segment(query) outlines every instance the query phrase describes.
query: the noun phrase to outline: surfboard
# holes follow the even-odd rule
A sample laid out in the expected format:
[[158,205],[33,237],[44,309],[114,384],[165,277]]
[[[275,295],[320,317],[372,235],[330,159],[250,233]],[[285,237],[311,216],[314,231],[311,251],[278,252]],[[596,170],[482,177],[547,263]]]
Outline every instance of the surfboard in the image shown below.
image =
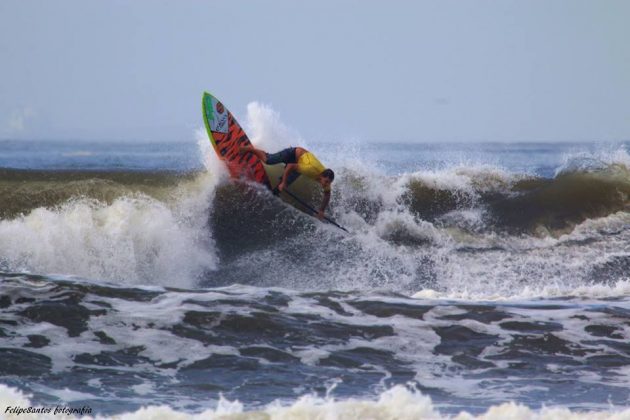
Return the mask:
[[271,183],[262,162],[254,155],[250,153],[244,154],[239,154],[239,147],[252,145],[243,129],[233,116],[218,99],[206,92],[203,96],[202,104],[204,121],[211,143],[220,159],[225,163],[232,178],[244,178],[264,185],[271,189]]
[[[205,91],[202,98],[202,110],[204,122],[210,141],[219,158],[225,163],[232,178],[243,179],[258,183],[273,191],[279,183],[284,170],[284,165],[266,165],[252,153],[239,154],[239,148],[243,146],[249,146],[251,143],[245,132],[229,110],[214,96]],[[314,216],[316,212],[310,203],[314,202],[321,194],[319,185],[314,181],[304,176],[300,176],[280,195],[281,199],[304,213]],[[331,219],[326,218],[327,221],[344,230]]]

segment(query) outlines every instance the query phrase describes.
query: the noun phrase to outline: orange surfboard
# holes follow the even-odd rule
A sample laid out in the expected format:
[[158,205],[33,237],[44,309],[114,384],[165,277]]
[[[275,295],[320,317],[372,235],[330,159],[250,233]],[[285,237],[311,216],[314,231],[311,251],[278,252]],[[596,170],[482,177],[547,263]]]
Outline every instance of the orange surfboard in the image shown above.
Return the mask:
[[211,142],[220,159],[224,161],[232,177],[237,178],[244,178],[262,184],[271,189],[272,187],[262,162],[252,153],[239,154],[239,147],[252,145],[246,134],[234,117],[220,101],[206,91],[203,96],[202,105],[205,125]]

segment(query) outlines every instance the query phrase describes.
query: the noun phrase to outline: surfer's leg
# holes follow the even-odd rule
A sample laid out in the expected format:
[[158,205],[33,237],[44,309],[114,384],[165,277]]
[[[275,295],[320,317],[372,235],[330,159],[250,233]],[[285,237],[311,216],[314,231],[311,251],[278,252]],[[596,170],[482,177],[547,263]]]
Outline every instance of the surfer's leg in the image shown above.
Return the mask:
[[252,146],[242,146],[238,149],[241,154],[243,153],[250,152],[257,156],[263,163],[267,163],[267,156],[268,154],[264,151],[256,148]]
[[[291,185],[301,174],[300,173],[296,171],[291,171],[287,177],[286,181],[286,185],[287,187]],[[277,187],[273,189],[273,194],[277,196],[280,192]],[[278,183],[279,185],[282,181],[282,177],[278,177]]]
[[266,159],[264,162],[269,165],[281,163],[288,164],[292,163],[296,163],[296,157],[295,148],[290,147],[273,154],[266,154]]

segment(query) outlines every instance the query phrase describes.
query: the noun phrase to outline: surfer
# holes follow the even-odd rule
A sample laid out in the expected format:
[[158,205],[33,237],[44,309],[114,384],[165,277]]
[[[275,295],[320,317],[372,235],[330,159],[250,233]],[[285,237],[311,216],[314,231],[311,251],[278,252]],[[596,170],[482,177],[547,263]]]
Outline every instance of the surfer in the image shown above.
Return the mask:
[[307,176],[320,184],[323,189],[323,199],[317,217],[321,220],[325,215],[325,210],[330,200],[331,190],[331,184],[334,179],[334,172],[330,169],[324,167],[314,154],[303,148],[299,147],[290,147],[273,154],[268,153],[252,146],[243,146],[238,150],[242,153],[250,152],[257,156],[264,163],[270,165],[285,163],[285,169],[281,180],[277,187],[277,191],[282,191],[293,182],[301,175]]

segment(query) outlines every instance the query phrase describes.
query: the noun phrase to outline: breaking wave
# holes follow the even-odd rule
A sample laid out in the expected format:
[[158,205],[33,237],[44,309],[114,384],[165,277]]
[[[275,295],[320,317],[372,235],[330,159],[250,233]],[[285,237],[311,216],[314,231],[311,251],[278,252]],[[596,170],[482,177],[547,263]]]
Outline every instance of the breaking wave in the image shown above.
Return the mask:
[[[213,286],[237,283],[305,289],[388,289],[411,294],[428,289],[456,297],[474,293],[488,297],[525,293],[549,293],[550,287],[565,295],[576,287],[625,281],[630,261],[626,246],[630,233],[630,172],[622,155],[609,163],[581,156],[568,160],[551,178],[515,173],[489,165],[461,166],[391,175],[362,169],[356,165],[339,169],[333,197],[332,214],[353,233],[346,235],[290,208],[259,187],[227,180],[208,147],[200,154],[207,170],[189,172],[91,171],[44,171],[4,170],[0,187],[0,260],[3,270],[66,274],[130,284],[170,284],[176,277],[182,286],[202,285]],[[259,266],[273,262],[261,274]]]

